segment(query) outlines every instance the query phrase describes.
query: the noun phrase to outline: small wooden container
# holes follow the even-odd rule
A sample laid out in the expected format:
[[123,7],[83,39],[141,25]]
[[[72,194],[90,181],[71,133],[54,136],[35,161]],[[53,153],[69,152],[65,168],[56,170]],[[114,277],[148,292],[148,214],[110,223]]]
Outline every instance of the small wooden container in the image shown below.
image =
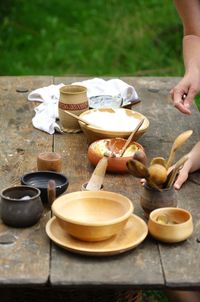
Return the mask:
[[[84,183],[83,183],[81,187],[81,191],[91,191],[86,189],[88,182]],[[103,190],[103,185],[102,183],[100,190]]]
[[62,159],[60,154],[55,152],[42,152],[44,153],[40,153],[37,158],[37,163],[38,171],[49,171],[60,172],[62,169]]
[[148,226],[149,232],[152,236],[158,240],[169,243],[173,243],[180,242],[187,239],[192,234],[193,230],[193,225],[192,216],[190,212],[180,208],[172,208],[162,208],[152,211],[149,217]]

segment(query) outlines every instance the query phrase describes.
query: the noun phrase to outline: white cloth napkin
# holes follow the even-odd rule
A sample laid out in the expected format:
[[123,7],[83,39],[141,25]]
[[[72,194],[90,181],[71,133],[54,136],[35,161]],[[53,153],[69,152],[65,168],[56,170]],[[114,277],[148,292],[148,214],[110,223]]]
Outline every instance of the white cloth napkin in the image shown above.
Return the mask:
[[82,81],[83,82],[77,82],[73,83],[73,84],[85,86],[87,89],[87,94],[88,98],[95,96],[104,95],[119,96],[124,99],[128,101],[138,98],[138,96],[133,86],[131,86],[119,79],[104,80],[99,78],[94,78],[94,79]]
[[56,131],[61,132],[60,126],[56,123],[56,119],[58,118],[58,103],[60,94],[59,90],[64,84],[60,83],[62,84],[46,86],[48,87],[39,88],[29,93],[28,98],[29,101],[36,101],[41,102],[43,103],[34,108],[35,114],[35,115],[32,120],[32,123],[34,127],[50,134],[52,134]]
[[[59,125],[55,121],[59,118],[58,113],[58,103],[60,95],[60,88],[65,85],[62,83],[57,85],[52,85],[37,89],[29,93],[28,98],[29,101],[37,101],[42,103],[34,109],[35,111],[35,115],[32,120],[33,126],[36,128],[46,132],[52,135],[55,131],[62,132]],[[71,83],[73,84],[85,86],[87,89],[87,94],[88,98],[101,95],[106,95],[119,96],[127,101],[130,101],[138,98],[137,92],[135,91],[134,87],[129,85],[123,81],[119,79],[104,80],[99,78],[93,78],[95,79],[85,80],[86,81]]]

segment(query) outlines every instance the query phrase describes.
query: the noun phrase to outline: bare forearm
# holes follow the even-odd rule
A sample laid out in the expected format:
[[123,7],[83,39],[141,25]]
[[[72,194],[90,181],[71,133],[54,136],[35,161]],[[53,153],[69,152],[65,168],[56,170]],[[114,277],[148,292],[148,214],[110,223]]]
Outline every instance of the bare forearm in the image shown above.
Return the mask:
[[189,35],[200,36],[200,1],[198,0],[174,0],[175,5],[178,13],[182,21],[184,31],[184,35],[186,36]]
[[200,49],[200,1],[198,0],[174,0],[178,13],[182,21],[184,34],[183,43],[183,50],[184,60],[186,72],[187,72],[194,68],[200,68],[200,55],[199,57]]
[[189,35],[185,35],[183,39],[183,53],[185,68],[186,73],[187,73],[194,70],[194,69],[198,69],[200,72],[200,36]]
[[200,26],[200,0],[174,0],[178,13],[182,21],[183,25],[184,34],[183,41],[183,53],[185,68],[185,75],[177,85],[172,89],[170,93],[175,107],[183,113],[186,114],[192,114],[190,108],[194,101],[195,96],[200,90]]

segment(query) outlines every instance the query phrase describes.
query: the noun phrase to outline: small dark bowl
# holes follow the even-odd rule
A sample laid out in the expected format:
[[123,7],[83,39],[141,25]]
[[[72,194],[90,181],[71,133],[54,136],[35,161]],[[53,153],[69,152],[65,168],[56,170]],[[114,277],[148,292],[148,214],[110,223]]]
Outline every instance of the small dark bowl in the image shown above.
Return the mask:
[[67,177],[63,174],[57,172],[47,171],[36,171],[38,172],[34,172],[26,173],[26,174],[22,176],[21,181],[22,184],[27,185],[38,188],[41,192],[41,198],[43,202],[48,202],[48,191],[47,193],[48,184],[49,180],[54,180],[56,185],[56,197],[57,197],[63,193],[68,187],[69,183]]
[[43,205],[40,198],[40,190],[29,186],[16,186],[14,187],[5,188],[1,193],[1,217],[3,222],[8,225],[12,227],[28,227],[33,225],[38,222],[43,212]]

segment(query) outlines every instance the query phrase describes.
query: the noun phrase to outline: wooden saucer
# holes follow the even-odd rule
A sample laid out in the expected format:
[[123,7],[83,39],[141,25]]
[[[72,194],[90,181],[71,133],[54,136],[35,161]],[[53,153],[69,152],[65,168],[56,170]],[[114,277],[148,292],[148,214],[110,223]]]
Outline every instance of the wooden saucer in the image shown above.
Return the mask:
[[134,248],[142,242],[145,238],[147,236],[148,230],[146,223],[139,217],[133,214],[130,217],[128,222],[122,231],[118,234],[107,240],[102,241],[98,242],[88,242],[79,240],[71,236],[64,231],[59,225],[57,221],[56,217],[51,218],[48,222],[46,226],[46,232],[49,238],[56,244],[67,250],[80,254],[90,255],[95,256],[106,256],[118,254],[122,253]]

